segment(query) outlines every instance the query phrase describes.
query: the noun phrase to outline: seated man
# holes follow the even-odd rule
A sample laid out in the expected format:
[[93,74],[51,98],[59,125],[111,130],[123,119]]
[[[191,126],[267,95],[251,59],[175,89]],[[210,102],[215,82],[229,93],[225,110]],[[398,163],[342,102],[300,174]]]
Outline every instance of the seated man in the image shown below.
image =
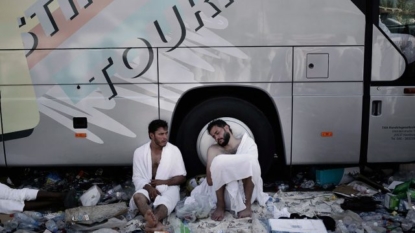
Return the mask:
[[207,193],[213,202],[216,202],[216,208],[211,217],[213,220],[220,221],[224,218],[225,213],[225,209],[235,211],[238,218],[249,217],[252,215],[251,205],[256,199],[262,207],[268,199],[268,195],[263,192],[263,183],[261,177],[261,172],[258,160],[258,151],[255,142],[245,133],[241,139],[235,138],[228,124],[220,118],[211,122],[208,126],[208,132],[214,138],[217,143],[208,148],[208,159],[206,169],[207,179],[204,181],[192,191],[191,196],[196,198],[198,194]]
[[64,204],[64,207],[71,208],[77,206],[77,202],[75,198],[75,190],[71,190],[66,194],[62,193],[50,192],[34,189],[22,188],[24,189],[13,189],[4,184],[0,183],[0,213],[5,214],[11,214],[21,212],[25,210],[34,210]]
[[[147,222],[145,226],[147,230],[164,228],[161,221],[173,211],[180,198],[179,192],[180,188],[179,185],[185,181],[186,171],[180,150],[175,146],[168,142],[168,127],[166,122],[162,120],[154,120],[149,124],[148,129],[149,136],[151,140],[147,143],[135,150],[133,162],[133,180],[136,191],[130,201],[130,209],[133,210],[138,208],[139,212],[144,216]],[[154,210],[150,207],[149,203],[152,203]]]

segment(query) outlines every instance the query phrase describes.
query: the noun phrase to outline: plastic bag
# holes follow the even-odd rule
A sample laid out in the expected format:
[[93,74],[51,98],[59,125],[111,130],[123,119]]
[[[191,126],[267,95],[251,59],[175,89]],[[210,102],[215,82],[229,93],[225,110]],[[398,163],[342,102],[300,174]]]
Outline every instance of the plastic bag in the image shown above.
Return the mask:
[[83,194],[80,198],[81,201],[83,206],[94,206],[99,202],[103,195],[103,194],[100,188],[96,185],[94,185]]
[[186,202],[186,198],[178,202],[175,209],[176,213],[176,216],[181,219],[185,220],[189,222],[194,222],[198,219],[200,219],[208,217],[212,208],[210,204],[209,197],[205,195],[201,195],[196,198],[191,197],[187,197],[192,199],[187,201]]

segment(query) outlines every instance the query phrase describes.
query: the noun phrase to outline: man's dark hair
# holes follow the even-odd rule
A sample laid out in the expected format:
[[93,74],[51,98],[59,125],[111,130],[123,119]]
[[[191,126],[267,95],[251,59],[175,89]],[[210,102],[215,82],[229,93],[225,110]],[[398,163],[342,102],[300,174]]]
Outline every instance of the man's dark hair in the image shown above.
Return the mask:
[[212,121],[211,121],[208,126],[207,128],[209,135],[211,130],[214,126],[216,126],[222,128],[224,128],[227,124],[231,133],[232,133],[232,131],[230,127],[226,122],[221,119],[216,119]]
[[167,129],[168,127],[168,125],[166,121],[160,119],[156,119],[156,120],[151,121],[148,127],[148,133],[151,134],[149,133],[154,133],[156,131],[160,128]]

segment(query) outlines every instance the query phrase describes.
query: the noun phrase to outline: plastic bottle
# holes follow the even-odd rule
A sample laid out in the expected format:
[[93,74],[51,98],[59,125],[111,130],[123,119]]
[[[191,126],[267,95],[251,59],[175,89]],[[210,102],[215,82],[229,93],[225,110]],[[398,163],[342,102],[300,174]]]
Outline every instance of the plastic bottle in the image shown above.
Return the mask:
[[39,223],[37,221],[30,217],[22,213],[18,213],[14,214],[14,219],[15,219],[20,223],[26,223],[34,225],[39,226]]
[[58,231],[58,227],[56,223],[54,223],[56,222],[52,220],[48,220],[45,224],[46,228],[50,231],[54,233],[56,233]]
[[24,222],[21,222],[20,224],[19,222],[18,229],[31,230],[38,230],[39,228],[39,226],[37,225]]
[[37,221],[42,221],[44,218],[42,213],[33,211],[25,211],[22,213],[32,218]]
[[407,220],[410,220],[414,222],[415,224],[415,210],[412,209],[408,211],[406,217]]
[[363,229],[368,233],[376,233],[371,227],[364,222],[362,224]]
[[401,226],[402,230],[405,231],[409,231],[412,227],[413,226],[412,221],[408,220],[404,220],[406,221],[402,221]]
[[349,231],[345,225],[344,224],[342,220],[338,220],[338,222],[337,226],[338,230],[342,233],[349,233]]
[[65,221],[65,213],[63,212],[56,212],[58,213],[54,213],[54,217],[52,218],[50,218],[56,222],[61,221]]
[[18,222],[16,219],[11,219],[13,220],[7,221],[4,225],[4,230],[7,232],[11,232],[17,228],[19,223]]
[[267,211],[266,216],[267,214],[267,218],[273,218],[274,212],[274,207],[273,198],[270,196],[266,203],[266,207]]
[[58,228],[59,230],[60,228],[60,230],[65,228],[66,226],[65,222],[61,220],[60,220],[56,222],[56,224]]

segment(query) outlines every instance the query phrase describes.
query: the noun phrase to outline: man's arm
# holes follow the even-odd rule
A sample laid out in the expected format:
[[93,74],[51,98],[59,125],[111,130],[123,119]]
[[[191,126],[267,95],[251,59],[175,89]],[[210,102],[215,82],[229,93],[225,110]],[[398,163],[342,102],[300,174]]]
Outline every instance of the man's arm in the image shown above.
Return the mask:
[[169,185],[167,186],[179,185],[185,182],[185,176],[179,175],[181,176],[176,176],[171,178],[167,180],[152,180],[150,184],[151,184],[151,186],[155,187],[159,185]]
[[219,153],[219,151],[215,146],[211,146],[208,148],[207,157],[206,174],[207,182],[209,186],[211,186],[213,185],[213,181],[212,181],[210,168],[213,160]]

